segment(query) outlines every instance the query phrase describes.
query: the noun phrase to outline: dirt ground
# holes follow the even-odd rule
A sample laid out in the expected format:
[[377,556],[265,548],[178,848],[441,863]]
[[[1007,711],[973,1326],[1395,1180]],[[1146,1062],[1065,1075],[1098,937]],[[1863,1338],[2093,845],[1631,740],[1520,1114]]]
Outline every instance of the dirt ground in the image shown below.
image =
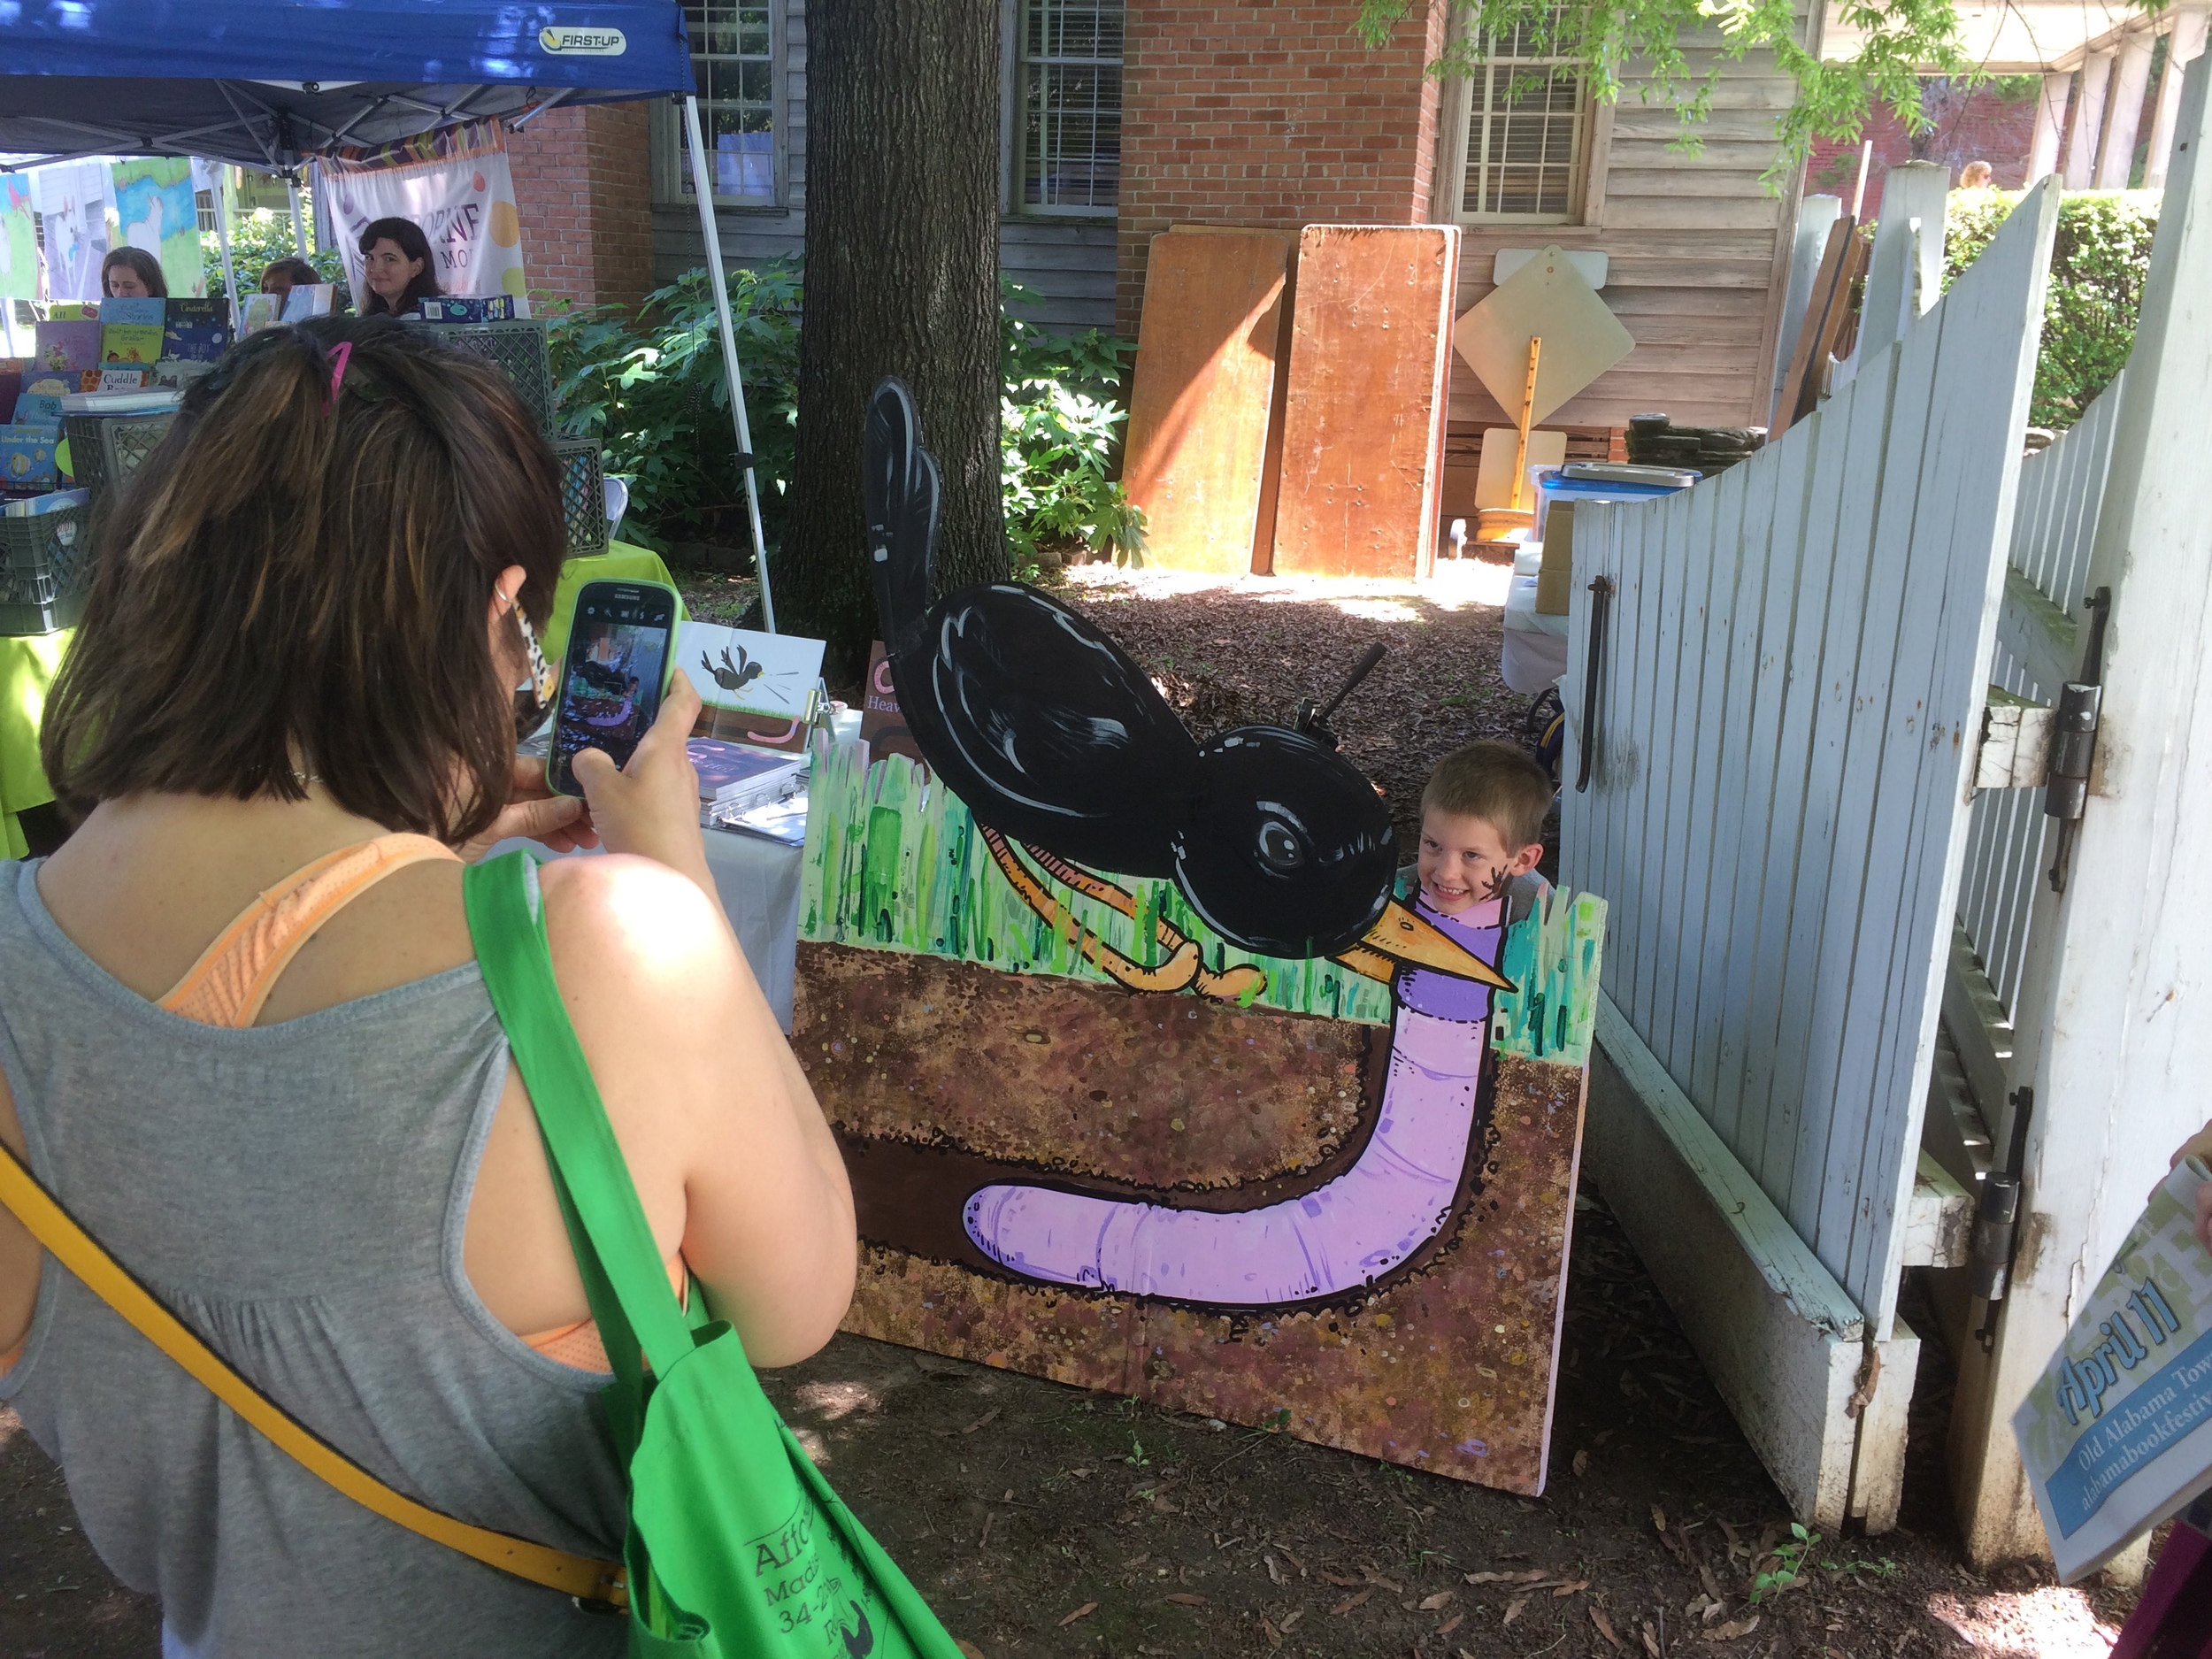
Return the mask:
[[[2067,1591],[2024,1564],[1980,1577],[1962,1567],[1941,1473],[1947,1363],[1933,1340],[1924,1344],[1901,1527],[1883,1538],[1793,1539],[1786,1512],[1596,1192],[1586,1182],[1577,1208],[1548,1493],[1527,1500],[1255,1432],[849,1336],[768,1382],[770,1393],[838,1487],[964,1640],[982,1655],[1374,1655],[1484,1659],[1693,1654],[1859,1659],[1962,1654],[2059,1659],[2104,1655],[2131,1598],[2101,1586]],[[1338,723],[1347,753],[1384,784],[1404,828],[1429,759],[1457,742],[1514,730],[1525,703],[1495,681],[1495,605],[1402,589],[1332,592],[1249,583],[1194,595],[1152,577],[1076,583],[1078,601],[1163,678],[1194,726],[1210,730],[1328,693],[1371,637],[1394,649]],[[152,1604],[116,1587],[83,1540],[58,1473],[0,1410],[0,1655],[12,1659],[104,1659],[158,1650]],[[695,612],[736,608],[741,584],[689,582]]]

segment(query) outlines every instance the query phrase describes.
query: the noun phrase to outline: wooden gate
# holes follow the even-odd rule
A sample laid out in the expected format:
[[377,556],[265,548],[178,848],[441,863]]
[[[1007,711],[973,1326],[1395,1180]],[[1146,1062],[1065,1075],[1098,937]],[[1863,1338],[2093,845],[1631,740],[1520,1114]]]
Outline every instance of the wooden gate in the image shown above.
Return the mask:
[[[1578,611],[1570,673],[1572,777],[1587,759],[1587,787],[1565,795],[1562,875],[1610,899],[1609,1001],[1599,1033],[1621,1087],[1594,1076],[1590,1152],[1597,1176],[1786,1495],[1802,1514],[1828,1525],[1859,1512],[1877,1529],[1893,1519],[1915,1339],[1894,1326],[1897,1291],[1957,898],[2059,188],[2049,180],[2025,197],[1972,270],[1841,392],[1753,460],[1679,497],[1576,514]],[[1703,1206],[1752,1272],[1736,1275],[1707,1248],[1676,1263],[1685,1211]]]

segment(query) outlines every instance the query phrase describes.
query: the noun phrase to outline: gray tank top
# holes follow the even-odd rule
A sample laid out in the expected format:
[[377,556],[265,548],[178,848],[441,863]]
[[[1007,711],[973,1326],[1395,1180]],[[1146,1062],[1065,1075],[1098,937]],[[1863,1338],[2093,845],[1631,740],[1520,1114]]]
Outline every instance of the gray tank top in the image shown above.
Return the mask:
[[[451,1517],[571,1551],[616,1559],[624,1535],[625,1491],[593,1398],[606,1379],[546,1360],[491,1317],[463,1272],[464,1217],[509,1064],[509,1048],[474,964],[265,1029],[220,1030],[170,1015],[122,987],[63,935],[38,896],[35,864],[0,863],[0,1058],[37,1176],[110,1252],[256,1386],[380,1480]],[[165,1654],[204,1659],[280,1655],[618,1655],[626,1624],[472,1561],[359,1509],[265,1440],[48,1257],[28,1340],[0,1391],[63,1471],[87,1537],[120,1581],[162,1601]]]

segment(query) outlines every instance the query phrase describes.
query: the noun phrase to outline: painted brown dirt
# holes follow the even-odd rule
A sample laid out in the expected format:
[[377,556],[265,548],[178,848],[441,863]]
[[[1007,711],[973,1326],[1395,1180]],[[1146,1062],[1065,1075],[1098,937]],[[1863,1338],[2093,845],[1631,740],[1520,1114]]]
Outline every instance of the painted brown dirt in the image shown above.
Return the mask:
[[[1351,1307],[1239,1317],[1015,1282],[979,1266],[956,1233],[957,1202],[985,1163],[1026,1163],[1082,1177],[1168,1187],[1190,1178],[1189,1161],[1256,1198],[1274,1171],[1338,1164],[1364,1135],[1363,1122],[1324,1155],[1297,1101],[1310,1073],[1286,1064],[1292,1102],[1257,1099],[1250,1076],[1208,1091],[1220,1054],[1263,1048],[1271,1025],[1358,1039],[1362,1028],[1271,1013],[1248,1013],[937,961],[829,947],[802,949],[799,1049],[862,1174],[869,1157],[898,1158],[927,1180],[922,1143],[951,1138],[944,1119],[958,1124],[960,1149],[944,1148],[936,1229],[912,1250],[871,1243],[846,1329],[963,1358],[1248,1424],[1516,1491],[1541,1490],[1561,1274],[1567,1249],[1582,1110],[1582,1072],[1575,1068],[1497,1055],[1490,1133],[1480,1168],[1469,1168],[1453,1223],[1413,1271]],[[1091,1087],[1124,1099],[1140,1086],[1182,1087],[1184,1129],[1148,1138],[1084,1136]],[[1313,1136],[1289,1154],[1256,1145],[1255,1119]],[[1240,1128],[1241,1159],[1204,1156],[1210,1124]],[[1195,1040],[1173,1032],[1179,1014],[1222,1045],[1188,1067]],[[1347,1092],[1371,1101],[1361,1064],[1340,1046],[1325,1064],[1358,1068]],[[820,1010],[840,1010],[838,1038]]]
[[1217,1004],[1192,995],[1136,996],[1113,987],[1003,972],[937,957],[803,942],[798,949],[793,1044],[818,1093],[847,1133],[967,1148],[1036,1169],[1156,1187],[1217,1188],[1317,1169],[1358,1130],[1369,1053],[1386,1040],[1380,1027]]

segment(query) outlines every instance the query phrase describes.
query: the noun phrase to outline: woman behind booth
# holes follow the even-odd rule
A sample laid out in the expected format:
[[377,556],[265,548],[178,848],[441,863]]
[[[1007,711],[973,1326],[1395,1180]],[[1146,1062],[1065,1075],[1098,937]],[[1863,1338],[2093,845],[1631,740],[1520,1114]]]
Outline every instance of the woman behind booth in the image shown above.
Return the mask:
[[408,315],[417,311],[422,300],[444,292],[435,279],[432,252],[422,229],[409,219],[392,217],[372,221],[363,231],[357,243],[364,258],[365,297],[363,316]]
[[[87,611],[46,712],[42,756],[63,803],[88,816],[52,858],[0,864],[0,1137],[88,1233],[261,1393],[388,1486],[460,1520],[604,1560],[623,1545],[626,1490],[595,1400],[609,1381],[532,1110],[477,964],[463,906],[462,861],[504,833],[603,843],[617,856],[556,860],[536,879],[556,974],[659,1248],[763,1365],[791,1364],[828,1340],[849,1300],[856,1252],[850,1192],[831,1134],[711,893],[686,738],[701,703],[680,678],[625,770],[592,749],[575,761],[589,804],[552,800],[515,756],[518,723],[540,719],[530,641],[549,613],[564,544],[557,463],[495,368],[388,319],[324,320],[256,334],[187,393],[180,417],[112,511]],[[379,1517],[296,1464],[62,1269],[0,1207],[0,1394],[62,1468],[88,1539],[124,1584],[161,1596],[165,1655],[622,1655],[628,1628]]]
[[157,259],[150,254],[136,247],[124,246],[109,250],[102,263],[102,292],[105,298],[168,298],[165,273]]

